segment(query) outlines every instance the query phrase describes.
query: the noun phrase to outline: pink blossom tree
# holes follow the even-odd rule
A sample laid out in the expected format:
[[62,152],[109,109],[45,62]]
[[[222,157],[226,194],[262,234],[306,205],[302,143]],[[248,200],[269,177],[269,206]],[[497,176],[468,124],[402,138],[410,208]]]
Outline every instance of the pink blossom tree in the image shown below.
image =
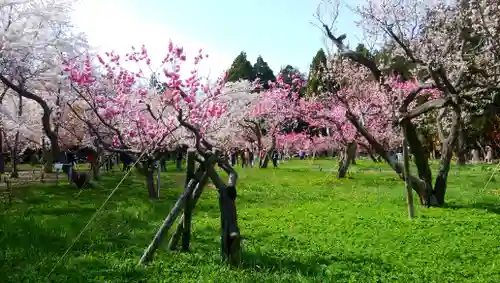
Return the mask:
[[[145,176],[149,198],[158,198],[153,176],[154,164],[162,150],[169,149],[180,143],[187,144],[191,147],[187,155],[185,192],[181,195],[141,258],[140,263],[150,261],[168,229],[173,225],[176,218],[185,210],[177,229],[172,236],[169,246],[175,249],[182,233],[182,249],[189,249],[189,241],[191,212],[209,178],[219,190],[221,215],[223,220],[221,248],[226,258],[232,262],[239,260],[239,230],[237,225],[235,204],[237,175],[221,153],[210,140],[214,124],[220,121],[227,109],[227,105],[221,97],[227,74],[211,83],[201,77],[195,68],[188,77],[182,77],[181,70],[188,58],[182,47],[170,43],[167,48],[168,52],[158,67],[160,73],[152,67],[154,63],[144,45],[124,55],[111,52],[93,58],[89,55],[82,61],[68,61],[65,67],[73,93],[72,100],[66,104],[92,135],[97,145],[109,151],[123,153],[133,159],[136,166]],[[223,182],[213,167],[216,162],[230,175],[227,184]],[[201,51],[192,58],[195,66],[208,56]],[[151,74],[155,74],[154,80],[158,85],[150,85]],[[79,102],[82,108],[79,112],[72,106]]]
[[[399,87],[405,91],[394,121],[402,128],[418,169],[418,177],[403,172],[401,165],[393,160],[384,146],[363,122],[363,117],[340,92],[335,91],[334,76],[325,74],[324,80],[330,93],[337,93],[336,97],[345,108],[345,116],[372,147],[403,179],[407,179],[420,196],[421,203],[427,205],[443,205],[452,155],[463,124],[464,101],[474,100],[477,95],[486,93],[497,85],[498,77],[494,75],[499,68],[492,59],[499,51],[497,23],[499,15],[497,6],[487,2],[458,2],[448,5],[434,1],[411,1],[402,5],[399,1],[386,0],[382,1],[369,1],[355,9],[361,17],[360,24],[372,39],[382,38],[387,49],[392,51],[392,56],[401,56],[414,66],[411,71],[415,81],[411,87],[401,87],[383,72],[384,67],[364,54],[349,49],[343,41],[346,36],[335,36],[333,27],[318,18],[327,37],[338,49],[340,55],[370,71],[372,78],[378,85],[382,92],[389,94]],[[438,111],[438,131],[440,135],[442,151],[439,170],[433,187],[431,172],[425,152],[417,134],[418,122],[417,118],[433,111]],[[442,94],[412,108],[410,104],[426,89],[437,89]],[[338,4],[332,16],[332,24],[338,16]]]
[[271,153],[277,149],[277,137],[287,128],[294,128],[300,116],[301,111],[299,111],[304,105],[299,93],[301,89],[305,86],[305,82],[299,73],[295,74],[291,74],[291,83],[284,82],[284,74],[277,75],[276,82],[268,82],[269,88],[261,91],[259,100],[252,110],[251,115],[254,119],[261,119],[262,124],[258,124],[260,132],[265,131],[262,141],[257,142],[264,145],[262,146],[268,150],[265,156],[261,163],[261,168],[267,168]]
[[[305,115],[313,125],[330,128],[335,143],[344,147],[339,166],[338,178],[343,178],[348,170],[349,164],[353,162],[358,144],[362,145],[367,150],[371,149],[366,140],[346,117],[346,112],[349,110],[357,116],[362,124],[383,146],[387,150],[394,150],[401,147],[402,139],[401,131],[395,122],[399,108],[407,91],[415,86],[415,81],[400,82],[397,77],[388,77],[387,84],[391,86],[391,92],[381,89],[379,83],[373,79],[371,73],[361,66],[343,58],[333,58],[329,63],[328,69],[332,80],[335,80],[335,85],[331,87],[332,91],[323,93],[310,102],[310,106],[304,109],[308,110]],[[436,91],[426,91],[422,94],[429,94],[433,97],[437,97],[440,93]],[[408,107],[412,108],[416,105],[414,102]]]
[[[97,143],[106,150],[124,153],[135,158],[141,158],[140,167],[146,176],[149,196],[153,198],[157,196],[153,178],[154,162],[161,150],[172,148],[181,140],[199,149],[211,124],[219,118],[225,110],[225,104],[219,103],[218,99],[225,82],[223,77],[213,85],[204,84],[196,71],[191,72],[191,76],[184,79],[180,76],[182,62],[186,62],[186,55],[181,47],[177,47],[170,43],[167,54],[159,68],[163,68],[162,75],[156,81],[161,81],[168,87],[161,89],[150,86],[146,72],[154,73],[151,66],[152,63],[145,46],[122,56],[112,52],[106,53],[104,57],[96,56],[94,62],[89,55],[82,61],[68,62],[65,68],[68,75],[73,93],[73,100],[66,103],[74,115],[82,121]],[[84,106],[83,115],[71,105],[77,102]],[[200,52],[194,59],[196,64],[206,56]],[[135,66],[135,71],[129,70]]]

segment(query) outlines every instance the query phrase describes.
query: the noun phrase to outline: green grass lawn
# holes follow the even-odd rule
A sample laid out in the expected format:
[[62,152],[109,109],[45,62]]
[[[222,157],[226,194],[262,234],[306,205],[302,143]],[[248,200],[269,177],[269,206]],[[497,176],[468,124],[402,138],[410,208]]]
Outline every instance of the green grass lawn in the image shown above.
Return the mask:
[[219,214],[216,190],[208,189],[197,207],[193,222],[193,239],[190,253],[170,252],[164,246],[158,251],[153,263],[146,267],[136,267],[137,261],[181,191],[182,173],[164,173],[161,200],[149,201],[143,180],[131,175],[121,186],[92,224],[47,279],[48,274],[74,239],[120,180],[122,173],[106,174],[100,184],[104,187],[80,192],[71,185],[36,185],[16,191],[16,201],[11,208],[0,207],[0,282],[232,282],[487,282],[500,282],[500,183],[495,178],[485,187],[494,166],[468,166],[451,171],[447,197],[448,205],[444,208],[416,208],[416,219],[408,220],[403,184],[386,166],[362,161],[352,168],[352,177],[338,181],[330,170],[334,165],[333,161],[315,161],[325,169],[320,171],[308,161],[288,161],[278,169],[240,169],[237,204],[240,229],[245,238],[242,267],[232,268],[220,262],[219,241]]

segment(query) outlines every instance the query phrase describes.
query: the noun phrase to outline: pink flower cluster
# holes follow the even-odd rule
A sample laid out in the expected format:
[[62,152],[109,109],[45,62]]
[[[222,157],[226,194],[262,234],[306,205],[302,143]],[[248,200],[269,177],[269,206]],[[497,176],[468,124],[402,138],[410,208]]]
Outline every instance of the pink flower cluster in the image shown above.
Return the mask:
[[[227,73],[213,84],[206,83],[196,69],[192,70],[187,78],[183,78],[181,74],[182,65],[186,62],[187,57],[182,47],[176,46],[170,41],[168,48],[168,52],[161,62],[162,76],[157,76],[151,67],[152,61],[145,46],[141,46],[139,50],[133,47],[131,52],[121,56],[110,51],[101,56],[96,56],[94,61],[88,56],[82,61],[67,62],[64,68],[77,95],[77,100],[86,102],[87,111],[93,115],[86,115],[87,122],[93,123],[96,128],[103,128],[113,136],[112,140],[115,147],[142,148],[158,146],[158,142],[172,142],[173,137],[181,138],[173,134],[179,127],[179,119],[191,125],[203,135],[203,130],[226,111],[226,105],[218,100],[226,81]],[[201,48],[193,60],[195,67],[209,55],[203,55]],[[159,87],[148,85],[152,74],[163,87],[160,94]],[[136,66],[136,71],[130,71],[131,66]]]

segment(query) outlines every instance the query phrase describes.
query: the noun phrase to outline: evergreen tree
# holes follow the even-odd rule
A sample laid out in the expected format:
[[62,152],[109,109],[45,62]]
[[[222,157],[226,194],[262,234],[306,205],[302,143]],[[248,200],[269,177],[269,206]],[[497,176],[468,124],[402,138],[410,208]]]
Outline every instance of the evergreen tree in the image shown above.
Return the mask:
[[356,52],[360,52],[361,53],[366,57],[370,59],[373,59],[373,57],[372,53],[368,50],[364,44],[360,43],[359,43],[356,48]]
[[228,72],[228,81],[231,82],[235,82],[241,80],[248,80],[253,81],[255,78],[255,73],[253,68],[250,62],[248,61],[246,53],[243,50],[235,59],[232,64],[231,67]]
[[273,81],[277,80],[272,70],[269,66],[268,63],[263,60],[262,56],[259,55],[253,67],[254,72],[256,76],[256,78],[259,78],[262,84],[264,89],[268,89],[269,88],[268,83],[268,81]]
[[308,96],[312,96],[316,94],[320,91],[320,81],[318,78],[318,74],[320,73],[321,69],[322,66],[326,65],[327,60],[326,55],[323,49],[318,50],[318,51],[314,57],[312,62],[310,66],[309,76],[308,78],[306,95]]

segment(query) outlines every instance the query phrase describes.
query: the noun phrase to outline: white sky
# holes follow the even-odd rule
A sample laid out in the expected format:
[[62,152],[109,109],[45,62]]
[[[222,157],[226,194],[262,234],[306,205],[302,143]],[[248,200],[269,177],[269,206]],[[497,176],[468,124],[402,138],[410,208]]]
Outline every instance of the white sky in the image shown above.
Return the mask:
[[143,43],[147,48],[153,64],[162,60],[167,53],[169,38],[177,45],[184,47],[189,63],[182,66],[183,72],[189,72],[192,68],[192,59],[201,47],[209,56],[200,68],[200,74],[208,75],[212,78],[218,77],[224,70],[230,67],[234,54],[225,55],[223,51],[214,49],[204,43],[191,38],[187,38],[176,32],[174,28],[148,19],[133,11],[132,0],[81,0],[75,7],[75,11],[73,15],[74,22],[78,30],[86,33],[89,43],[100,51],[104,52],[113,50],[121,54],[131,52],[131,46],[140,47]]

